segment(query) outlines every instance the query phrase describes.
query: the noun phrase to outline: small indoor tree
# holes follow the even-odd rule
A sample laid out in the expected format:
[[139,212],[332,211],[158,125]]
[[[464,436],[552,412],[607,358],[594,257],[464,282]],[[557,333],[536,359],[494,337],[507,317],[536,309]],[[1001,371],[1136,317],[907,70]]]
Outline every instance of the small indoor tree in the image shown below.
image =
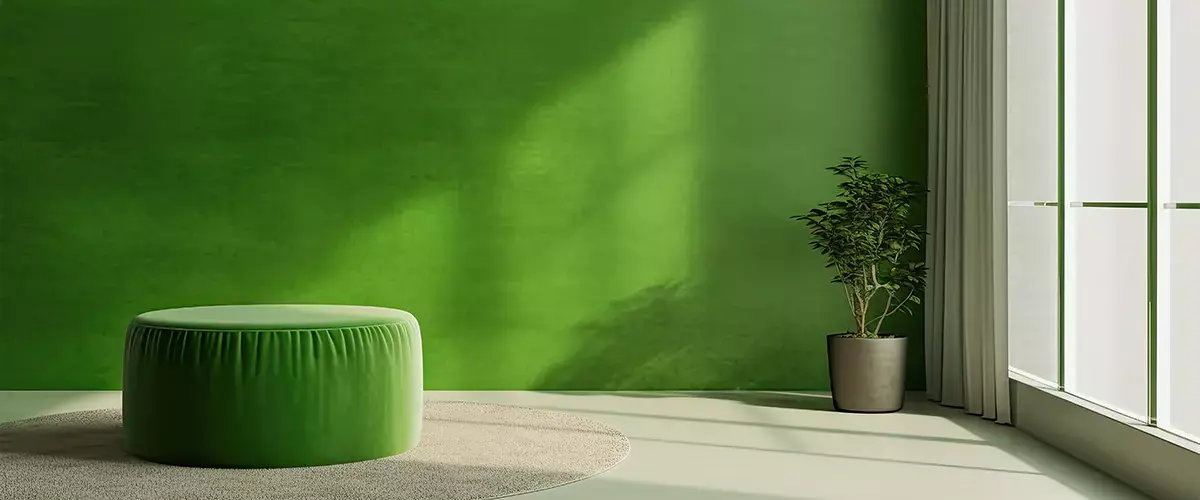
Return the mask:
[[805,221],[812,235],[811,246],[827,258],[827,267],[835,270],[833,282],[841,284],[855,321],[855,331],[845,335],[858,338],[880,338],[885,319],[899,312],[913,313],[911,307],[920,304],[925,282],[927,268],[917,254],[922,244],[924,228],[913,220],[912,207],[925,192],[918,183],[893,175],[868,171],[867,162],[857,157],[844,157],[838,165],[827,168],[842,178],[836,200],[821,204],[804,215],[794,215],[791,219]]

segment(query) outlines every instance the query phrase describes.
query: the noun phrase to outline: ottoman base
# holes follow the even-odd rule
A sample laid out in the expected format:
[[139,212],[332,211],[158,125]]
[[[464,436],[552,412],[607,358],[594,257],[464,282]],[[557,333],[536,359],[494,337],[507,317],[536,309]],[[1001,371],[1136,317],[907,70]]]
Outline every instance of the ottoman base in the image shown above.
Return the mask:
[[[219,306],[169,310],[143,314],[133,321],[126,335],[123,407],[126,452],[139,458],[172,465],[224,468],[263,468],[329,465],[381,458],[409,451],[419,442],[423,409],[420,337],[416,320],[403,311],[345,306]],[[235,312],[240,324],[222,321]]]

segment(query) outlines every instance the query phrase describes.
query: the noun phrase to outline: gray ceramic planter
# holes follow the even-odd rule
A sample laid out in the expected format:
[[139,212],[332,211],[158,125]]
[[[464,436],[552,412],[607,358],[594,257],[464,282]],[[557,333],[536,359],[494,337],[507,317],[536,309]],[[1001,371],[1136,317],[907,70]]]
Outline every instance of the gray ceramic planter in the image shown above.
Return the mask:
[[836,334],[827,337],[828,360],[832,393],[835,407],[839,411],[865,413],[886,413],[898,411],[903,408],[907,350],[907,339],[903,336],[868,339],[846,337]]

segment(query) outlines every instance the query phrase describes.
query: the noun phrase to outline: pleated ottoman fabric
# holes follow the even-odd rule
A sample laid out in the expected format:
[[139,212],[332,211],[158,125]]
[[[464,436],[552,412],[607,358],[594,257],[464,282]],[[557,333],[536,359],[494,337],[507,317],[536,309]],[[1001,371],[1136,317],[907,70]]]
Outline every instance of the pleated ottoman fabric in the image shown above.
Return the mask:
[[420,331],[416,318],[404,311],[376,307],[313,305],[245,305],[171,309],[141,314],[131,322],[126,334],[123,385],[123,414],[126,452],[159,463],[201,467],[268,468],[325,465],[374,459],[402,453],[416,446],[420,438],[423,404],[423,386]]

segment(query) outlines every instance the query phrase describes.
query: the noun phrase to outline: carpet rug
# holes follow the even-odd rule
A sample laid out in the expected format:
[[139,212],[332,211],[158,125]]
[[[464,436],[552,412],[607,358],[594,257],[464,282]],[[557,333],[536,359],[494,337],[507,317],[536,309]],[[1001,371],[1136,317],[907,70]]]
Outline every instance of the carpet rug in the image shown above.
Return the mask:
[[146,462],[123,453],[120,410],[79,411],[0,424],[0,499],[45,500],[218,500],[367,500],[477,500],[507,497],[560,486],[602,473],[622,461],[630,452],[629,440],[617,430],[592,420],[567,413],[480,403],[427,401],[421,442],[415,449],[395,457],[340,465],[281,469],[218,469],[179,467]]

